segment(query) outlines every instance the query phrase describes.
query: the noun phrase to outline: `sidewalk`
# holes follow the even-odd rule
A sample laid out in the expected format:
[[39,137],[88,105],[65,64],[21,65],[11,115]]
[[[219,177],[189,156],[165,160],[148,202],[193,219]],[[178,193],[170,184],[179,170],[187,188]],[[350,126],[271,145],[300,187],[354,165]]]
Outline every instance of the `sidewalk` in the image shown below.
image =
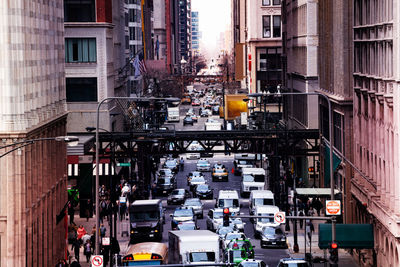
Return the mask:
[[[122,236],[120,235],[123,230],[129,229],[129,221],[125,220],[119,221],[119,217],[117,220],[117,238],[119,242],[120,248],[120,254],[124,255],[126,251],[129,244],[129,231]],[[75,214],[74,219],[74,223],[78,226],[83,225],[86,231],[91,235],[92,229],[96,223],[96,217],[95,215],[87,221],[87,218],[80,218],[79,214]],[[83,245],[80,249],[79,263],[83,267],[89,267],[91,264],[86,262],[86,257],[83,252]],[[106,233],[106,237],[110,237],[110,225],[105,217],[103,220],[104,225],[107,229]],[[68,248],[70,255],[74,256],[74,252],[72,250],[72,245],[68,244]],[[109,265],[111,263],[108,263],[108,267]]]
[[[306,234],[306,242],[305,239],[305,227],[303,224],[303,229],[300,229],[299,223],[297,223],[297,231],[299,251],[297,254],[293,250],[294,240],[293,229],[293,224],[294,223],[290,222],[290,232],[287,232],[287,236],[288,248],[290,257],[297,258],[305,258],[305,245],[306,247],[307,253],[310,253],[310,240]],[[311,240],[312,238],[311,247],[311,253],[314,258],[319,257],[329,259],[329,250],[323,250],[318,247],[318,223],[314,223],[315,232],[312,235]],[[347,251],[343,249],[339,249],[339,267],[356,267],[358,266],[351,256]],[[322,266],[329,266],[329,264],[324,265],[324,263],[315,263],[313,266],[317,267]]]

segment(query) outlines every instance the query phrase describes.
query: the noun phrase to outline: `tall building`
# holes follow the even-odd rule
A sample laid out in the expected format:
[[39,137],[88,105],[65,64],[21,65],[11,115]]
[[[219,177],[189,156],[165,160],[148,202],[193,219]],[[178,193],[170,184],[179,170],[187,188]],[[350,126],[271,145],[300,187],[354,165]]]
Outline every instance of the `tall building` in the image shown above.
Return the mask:
[[[128,95],[126,84],[126,76],[120,76],[119,72],[128,62],[130,56],[128,51],[130,43],[129,36],[125,33],[127,29],[127,23],[123,0],[112,1],[108,0],[91,0],[79,2],[72,0],[64,0],[65,53],[66,90],[68,114],[67,132],[86,132],[85,127],[96,125],[96,110],[98,102],[108,97],[115,96],[124,96]],[[110,116],[110,108],[100,114],[101,127],[112,131],[117,129],[121,130],[122,126],[117,119],[122,116]]]
[[191,50],[191,0],[179,0],[179,42],[180,46],[179,48],[180,53],[180,57],[188,62],[191,58],[192,55]]
[[193,55],[194,56],[198,56],[200,52],[200,42],[201,34],[199,30],[199,12],[197,11],[192,11],[191,14],[191,44]]
[[[66,135],[66,98],[64,68],[64,40],[63,9],[62,2],[53,0],[45,1],[16,0],[14,1],[2,1],[0,8],[0,59],[0,141],[0,147],[20,141]],[[63,258],[66,252],[66,230],[64,222],[56,223],[56,215],[60,213],[67,201],[66,154],[65,144],[48,140],[27,145],[0,158],[0,266],[54,266],[59,258]],[[1,155],[10,149],[0,149]]]
[[154,0],[154,25],[155,45],[154,43],[155,52],[154,59],[157,60],[164,60],[166,65],[166,48],[167,44],[166,39],[166,5],[165,7],[166,1],[164,0]]
[[179,32],[179,0],[166,0],[165,6],[166,34],[166,45],[167,69],[171,74],[175,74],[179,73],[180,69],[180,59],[181,61],[180,53]]
[[[284,49],[284,70],[285,76],[283,80],[285,87],[294,92],[314,92],[318,87],[318,60],[317,62],[318,54],[318,13],[318,0],[295,1],[283,0],[282,4],[284,16],[283,23],[284,39],[283,37]],[[292,109],[289,116],[293,118],[290,122],[296,127],[307,128],[318,128],[318,101],[316,96],[296,96],[296,105],[291,105]]]
[[355,172],[351,187],[355,223],[370,223],[374,224],[375,250],[361,251],[360,255],[363,265],[388,266],[399,266],[400,235],[399,212],[400,205],[399,162],[399,127],[400,119],[398,109],[400,104],[399,93],[399,74],[398,67],[400,62],[397,55],[400,50],[399,36],[400,22],[400,12],[398,6],[398,1],[389,0],[385,1],[368,1],[354,0],[353,10],[354,14],[353,37],[354,61],[353,78],[354,110],[353,114],[354,148],[354,162],[356,166],[364,175]]
[[[344,0],[340,0],[333,2],[329,0],[319,0],[318,5],[318,30],[319,34],[318,47],[318,72],[319,88],[317,91],[326,95],[330,100],[332,107],[333,146],[347,158],[354,163],[353,151],[353,79],[352,75],[353,63],[352,17],[352,1]],[[351,192],[351,180],[353,171],[348,162],[343,159],[334,174],[334,186],[342,192]],[[319,106],[321,118],[320,123],[323,135],[329,139],[329,113],[327,101],[321,97]],[[343,217],[345,223],[352,223],[352,208],[351,204],[353,201],[350,194],[342,194],[343,211]],[[324,184],[317,182],[316,185],[323,187],[330,187],[330,179],[324,174]],[[329,160],[328,155],[324,153],[323,164]],[[325,164],[320,165],[325,169]]]
[[232,16],[233,38],[232,42],[235,47],[235,79],[241,82],[241,87],[247,87],[248,93],[255,93],[276,86],[281,83],[282,70],[281,69],[282,40],[281,13],[281,0],[250,1],[234,0],[232,3]]

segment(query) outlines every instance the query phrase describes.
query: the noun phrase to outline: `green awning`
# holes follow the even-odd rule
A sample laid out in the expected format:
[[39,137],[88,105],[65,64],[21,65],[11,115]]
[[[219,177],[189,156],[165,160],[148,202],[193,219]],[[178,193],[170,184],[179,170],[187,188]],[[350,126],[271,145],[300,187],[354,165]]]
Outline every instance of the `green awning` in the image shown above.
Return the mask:
[[[369,249],[374,249],[374,241],[373,228],[372,224],[336,224],[336,241],[339,248],[346,248]],[[319,224],[319,238],[318,245],[320,249],[325,249],[329,248],[332,241],[332,224]]]
[[[299,195],[303,195],[310,196],[329,197],[331,193],[331,189],[329,188],[296,188],[296,193]],[[337,189],[334,189],[334,193],[335,195],[341,192]]]

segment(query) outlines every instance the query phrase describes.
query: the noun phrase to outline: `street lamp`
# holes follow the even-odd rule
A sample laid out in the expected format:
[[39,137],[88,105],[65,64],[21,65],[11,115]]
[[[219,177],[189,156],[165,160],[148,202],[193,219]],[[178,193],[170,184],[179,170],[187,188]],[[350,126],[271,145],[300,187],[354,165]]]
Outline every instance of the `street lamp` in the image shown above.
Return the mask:
[[75,136],[59,136],[55,137],[40,138],[25,140],[12,143],[7,145],[1,146],[0,149],[3,149],[9,147],[15,147],[2,154],[0,154],[0,158],[1,158],[12,152],[21,148],[36,143],[34,142],[52,140],[60,142],[64,142],[68,144],[68,146],[75,146],[79,143],[79,138]]

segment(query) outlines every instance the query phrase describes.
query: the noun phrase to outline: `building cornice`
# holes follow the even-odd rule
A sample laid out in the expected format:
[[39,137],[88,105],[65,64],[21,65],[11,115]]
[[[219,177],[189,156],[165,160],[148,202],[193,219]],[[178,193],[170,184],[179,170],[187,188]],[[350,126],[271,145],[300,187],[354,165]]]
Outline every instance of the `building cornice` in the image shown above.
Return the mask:
[[318,80],[318,76],[306,76],[299,73],[293,72],[289,73],[288,74],[288,75],[294,78],[306,81],[309,80]]
[[333,102],[340,105],[351,105],[353,104],[353,100],[351,96],[347,97],[342,95],[332,93],[331,91],[326,90],[322,88],[318,89],[317,89],[314,91],[325,95]]

